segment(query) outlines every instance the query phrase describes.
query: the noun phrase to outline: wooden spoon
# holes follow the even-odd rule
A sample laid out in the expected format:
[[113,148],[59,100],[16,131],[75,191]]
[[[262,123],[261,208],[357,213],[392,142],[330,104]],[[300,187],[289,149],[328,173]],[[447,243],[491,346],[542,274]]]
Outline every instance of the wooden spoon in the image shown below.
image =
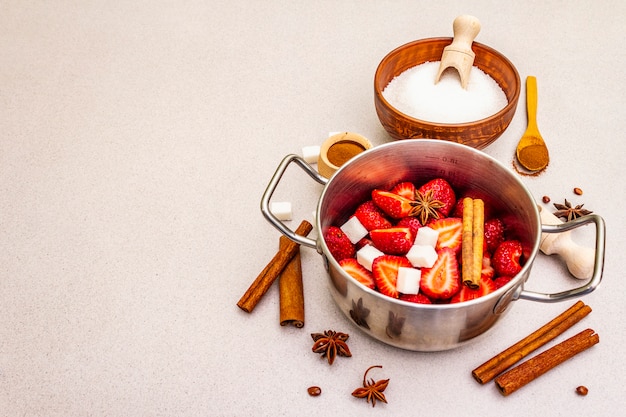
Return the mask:
[[518,162],[525,168],[530,171],[538,171],[543,169],[549,164],[549,154],[545,143],[538,129],[536,121],[537,101],[537,90],[536,77],[532,76],[528,76],[526,81],[527,107],[528,127],[517,145],[516,154]]
[[435,83],[438,83],[443,72],[450,67],[455,68],[459,74],[462,88],[466,90],[472,66],[475,59],[475,55],[471,46],[481,27],[479,20],[475,17],[467,15],[463,15],[456,17],[453,23],[454,37],[452,43],[444,48],[441,59],[440,65],[436,76]]

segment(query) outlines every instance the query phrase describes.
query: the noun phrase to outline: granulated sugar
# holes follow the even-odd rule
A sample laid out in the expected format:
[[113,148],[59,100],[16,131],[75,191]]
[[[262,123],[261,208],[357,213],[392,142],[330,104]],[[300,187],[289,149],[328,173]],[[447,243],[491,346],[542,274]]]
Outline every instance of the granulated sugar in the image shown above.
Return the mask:
[[440,65],[440,61],[424,63],[408,69],[393,79],[386,87],[383,92],[383,96],[394,108],[407,115],[422,120],[440,123],[462,123],[476,121],[490,116],[496,113],[506,106],[508,102],[504,93],[498,84],[487,74],[474,65],[471,69],[467,90],[462,88],[459,76],[454,68],[447,69],[442,75],[439,82],[435,84],[436,76]]

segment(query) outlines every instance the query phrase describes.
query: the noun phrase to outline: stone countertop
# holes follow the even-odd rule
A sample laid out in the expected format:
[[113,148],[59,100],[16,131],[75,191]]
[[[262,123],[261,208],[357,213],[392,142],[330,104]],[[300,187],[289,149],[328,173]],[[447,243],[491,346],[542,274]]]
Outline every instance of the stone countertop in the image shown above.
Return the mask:
[[[626,309],[622,263],[626,225],[616,200],[625,195],[623,141],[626,125],[623,77],[626,3],[619,1],[527,1],[524,6],[489,1],[461,2],[370,1],[260,2],[153,1],[33,2],[7,0],[0,3],[0,195],[0,414],[8,416],[227,416],[406,415],[442,416],[607,415],[626,407],[625,384]],[[495,327],[469,344],[451,351],[434,353],[407,352],[370,339],[340,313],[330,297],[321,255],[308,248],[301,249],[305,287],[306,323],[303,329],[278,325],[278,289],[274,285],[250,315],[235,306],[239,298],[277,250],[279,233],[265,221],[259,209],[260,197],[283,156],[322,142],[331,131],[357,131],[376,145],[391,141],[378,121],[373,104],[373,74],[381,58],[397,46],[419,38],[452,35],[452,20],[459,14],[475,14],[483,24],[477,40],[502,52],[516,65],[521,77],[536,75],[539,93],[538,126],[551,151],[551,164],[542,175],[521,178],[539,202],[547,194],[554,202],[566,199],[600,214],[608,224],[604,280],[596,291],[582,298],[594,311],[567,334],[590,327],[599,332],[601,342],[506,398],[491,384],[482,387],[471,378],[471,369],[564,311],[571,302],[545,304],[518,299]],[[294,219],[309,218],[323,188],[295,170],[289,170],[274,199],[292,202]],[[539,255],[526,287],[535,290],[556,291],[576,284],[558,258]],[[338,358],[332,368],[311,352],[311,334],[327,329],[348,332],[352,358]],[[483,151],[510,167],[516,143],[527,126],[523,88],[516,116],[501,138]],[[384,367],[369,376],[390,379],[386,404],[369,405],[350,396],[370,364]],[[306,394],[312,384],[323,388],[321,397]],[[574,392],[579,384],[589,387],[585,398]],[[590,238],[587,229],[577,235],[583,244]],[[572,193],[575,186],[585,191],[581,197]]]

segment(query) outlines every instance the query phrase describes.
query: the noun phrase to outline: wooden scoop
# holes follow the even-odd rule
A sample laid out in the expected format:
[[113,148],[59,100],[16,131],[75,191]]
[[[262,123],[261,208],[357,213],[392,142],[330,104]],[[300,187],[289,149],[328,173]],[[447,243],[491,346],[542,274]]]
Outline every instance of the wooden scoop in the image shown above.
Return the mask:
[[[559,233],[542,233],[540,244],[540,249],[544,254],[549,255],[557,254],[561,256],[566,263],[568,270],[575,278],[582,279],[590,279],[593,273],[595,258],[595,250],[589,247],[584,247],[578,244],[571,239],[570,231]],[[553,214],[538,206],[542,223],[548,225],[555,225],[563,222]]]
[[536,121],[537,103],[537,88],[536,77],[532,76],[528,76],[526,81],[527,107],[528,126],[517,146],[516,152],[517,160],[522,166],[530,171],[539,171],[545,168],[549,162],[549,155],[547,147],[538,129]]
[[479,20],[473,16],[465,15],[461,15],[454,20],[453,25],[454,38],[452,43],[444,48],[438,72],[434,83],[438,83],[443,72],[450,67],[454,68],[458,71],[460,78],[462,87],[466,90],[471,70],[475,58],[475,54],[471,47],[474,40],[480,30],[481,26]]

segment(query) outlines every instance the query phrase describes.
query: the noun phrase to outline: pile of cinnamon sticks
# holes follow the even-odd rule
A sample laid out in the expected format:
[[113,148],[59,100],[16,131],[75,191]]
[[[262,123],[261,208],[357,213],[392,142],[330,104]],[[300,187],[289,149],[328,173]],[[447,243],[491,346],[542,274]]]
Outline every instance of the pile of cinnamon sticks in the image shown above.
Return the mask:
[[[290,324],[300,328],[304,326],[304,301],[302,272],[300,254],[300,245],[282,235],[279,239],[279,249],[277,253],[261,272],[236,304],[244,311],[250,313],[269,289],[275,280],[279,279],[280,324],[284,326]],[[311,231],[313,227],[308,221],[303,220],[295,232],[301,236],[307,236]]]
[[472,375],[479,383],[484,384],[495,378],[495,383],[502,395],[509,395],[570,358],[594,345],[599,343],[599,336],[593,329],[587,329],[541,353],[525,362],[507,371],[507,369],[534,351],[563,333],[591,312],[591,308],[579,300],[570,308],[528,336],[503,351],[472,371]]

